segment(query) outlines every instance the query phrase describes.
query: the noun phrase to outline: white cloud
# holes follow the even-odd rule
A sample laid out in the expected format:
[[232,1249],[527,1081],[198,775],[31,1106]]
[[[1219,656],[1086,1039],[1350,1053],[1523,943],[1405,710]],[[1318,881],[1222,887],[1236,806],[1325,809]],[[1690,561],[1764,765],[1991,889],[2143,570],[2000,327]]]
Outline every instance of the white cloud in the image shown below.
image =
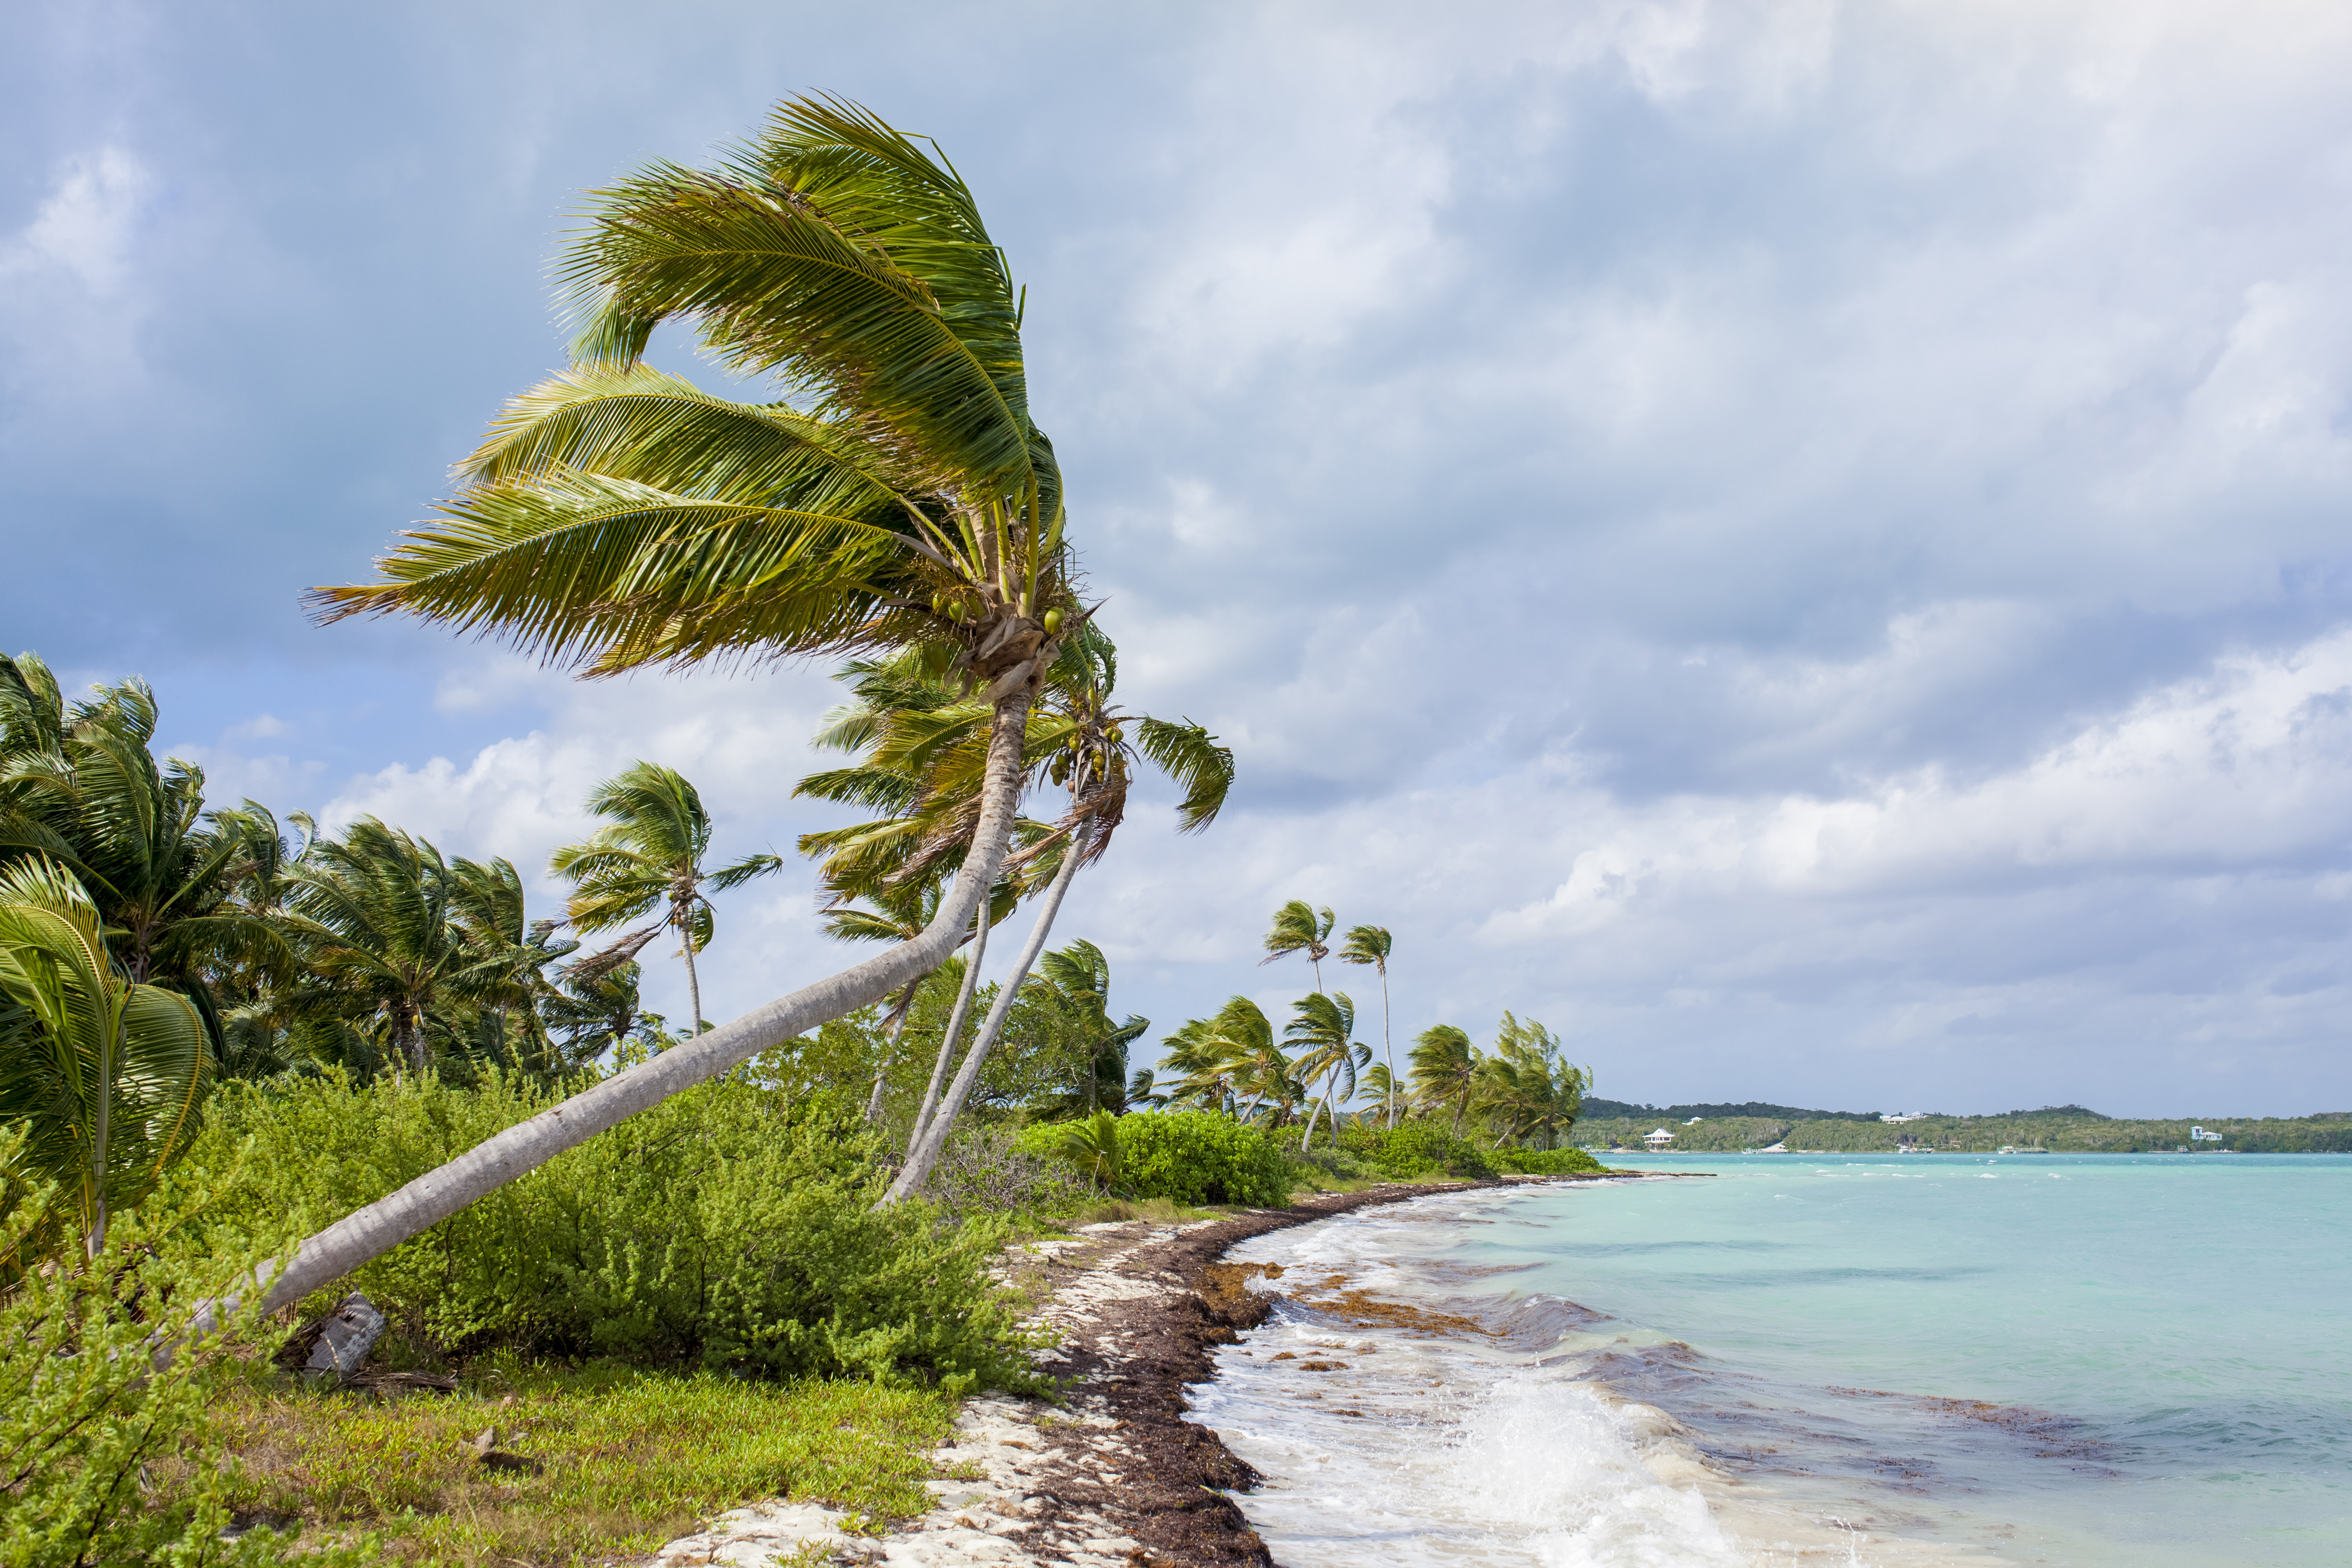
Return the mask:
[[137,332],[145,310],[135,286],[142,226],[157,184],[147,165],[128,148],[109,144],[68,160],[29,220],[15,236],[0,241],[0,329],[18,345],[6,382],[16,390],[38,384],[47,396],[88,389],[138,374]]

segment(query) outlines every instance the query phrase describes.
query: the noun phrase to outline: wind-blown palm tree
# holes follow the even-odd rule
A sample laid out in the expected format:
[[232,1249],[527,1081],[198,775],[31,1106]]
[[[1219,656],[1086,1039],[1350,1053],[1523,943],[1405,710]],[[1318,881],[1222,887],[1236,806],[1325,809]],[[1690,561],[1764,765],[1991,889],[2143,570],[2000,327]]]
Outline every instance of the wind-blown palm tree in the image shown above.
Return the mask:
[[[992,706],[989,752],[970,856],[924,935],[804,988],[588,1089],[307,1240],[262,1298],[269,1308],[298,1298],[620,1120],[824,1022],[883,998],[948,955],[993,882],[1013,823],[1026,711],[1072,608],[1060,470],[1027,405],[1017,289],[953,167],[862,109],[831,99],[781,104],[763,134],[712,170],[655,164],[603,193],[560,268],[581,326],[573,367],[517,400],[463,468],[467,488],[383,561],[381,582],[319,594],[325,616],[400,613],[491,635],[588,674],[930,647]],[[666,320],[692,322],[708,352],[737,372],[776,374],[795,402],[759,405],[717,398],[642,363],[647,341]]]
[[137,679],[101,688],[89,700],[65,705],[46,667],[27,653],[0,671],[0,862],[41,858],[69,868],[98,907],[113,951],[134,984],[156,983],[189,995],[217,1049],[220,1005],[210,981],[221,969],[257,965],[281,970],[289,954],[275,927],[233,902],[247,842],[238,825],[205,817],[203,772],[173,758],[158,762],[151,748],[159,713],[152,691]]
[[1386,928],[1363,923],[1350,929],[1339,955],[1342,963],[1374,966],[1381,981],[1383,1021],[1384,1088],[1388,1126],[1392,1129],[1396,1121],[1396,1073],[1391,1037],[1387,965],[1392,951],[1392,936]]
[[[1178,809],[1180,833],[1200,832],[1215,819],[1234,780],[1233,755],[1202,727],[1188,720],[1178,723],[1127,714],[1110,705],[1117,679],[1117,654],[1108,638],[1088,626],[1069,637],[1049,670],[1042,731],[1032,739],[1050,780],[1069,791],[1068,811],[1015,859],[1051,856],[1058,861],[1040,898],[1033,929],[929,1126],[889,1191],[894,1201],[918,1192],[940,1154],[1044,944],[1075,871],[1105,854],[1121,821],[1139,760],[1150,762],[1186,791]],[[1131,721],[1139,732],[1131,742],[1124,729]]]
[[1260,961],[1262,965],[1299,952],[1307,952],[1315,975],[1316,991],[1322,992],[1319,965],[1329,951],[1326,942],[1335,923],[1335,917],[1328,906],[1317,910],[1300,900],[1290,900],[1277,910],[1263,945],[1267,955]]
[[552,1066],[560,1073],[572,1070],[630,1041],[650,1050],[654,1048],[664,1020],[644,1010],[640,992],[641,966],[632,961],[585,972],[576,963],[558,972],[554,984],[538,1005],[546,1028],[560,1039]]
[[1479,1054],[1466,1033],[1453,1025],[1437,1025],[1421,1033],[1411,1054],[1412,1079],[1417,1097],[1433,1105],[1454,1107],[1452,1134],[1459,1137],[1462,1121],[1475,1094]]
[[781,857],[759,852],[716,870],[704,868],[714,826],[695,786],[674,770],[640,760],[594,788],[587,809],[610,820],[586,841],[555,850],[551,868],[573,881],[576,889],[566,906],[573,928],[586,935],[629,923],[660,905],[665,911],[660,923],[614,943],[633,956],[663,925],[678,932],[697,1034],[704,1027],[695,953],[712,939],[716,918],[706,889],[725,891],[782,868]]
[[1040,964],[1040,976],[1058,1007],[1076,1022],[1086,1042],[1083,1072],[1086,1087],[1063,1108],[1089,1116],[1105,1110],[1121,1115],[1129,1107],[1130,1082],[1128,1072],[1128,1048],[1150,1028],[1150,1019],[1135,1014],[1115,1021],[1108,1009],[1109,961],[1092,942],[1080,940],[1059,951],[1045,953]]
[[448,863],[434,845],[363,816],[339,838],[321,838],[287,876],[289,889],[283,927],[299,942],[312,982],[294,1001],[295,1007],[380,1026],[394,1059],[420,1073],[430,1065],[435,1034],[446,1040],[457,1032],[460,1013],[511,994],[515,957],[500,944],[479,943],[461,921],[469,862]]
[[1496,1148],[1506,1140],[1539,1138],[1545,1149],[1556,1147],[1560,1131],[1573,1124],[1591,1080],[1590,1068],[1579,1068],[1561,1060],[1559,1038],[1534,1019],[1522,1022],[1507,1010],[1502,1016],[1496,1050],[1478,1063],[1478,1107],[1490,1117]]
[[[138,1202],[194,1134],[213,1058],[205,1029],[193,1002],[175,993],[129,979],[110,951],[98,909],[71,874],[53,862],[36,859],[0,868],[0,1000],[26,1016],[0,1040],[0,1119],[25,1123],[31,1136],[17,1154],[25,1168],[4,1174],[53,1181],[76,1194],[86,1251],[94,1259],[103,1249],[110,1214]],[[32,1258],[0,1258],[0,1279],[14,1275]]]
[[[1286,1037],[1302,1048],[1292,1063],[1292,1070],[1303,1083],[1322,1079],[1322,1092],[1309,1110],[1303,1148],[1311,1151],[1317,1115],[1354,1096],[1357,1071],[1370,1058],[1370,1049],[1352,1041],[1355,1011],[1352,1000],[1343,993],[1328,995],[1318,992],[1294,1004],[1295,1019],[1285,1027]],[[1337,1136],[1336,1109],[1330,1109],[1335,1141]],[[1333,1096],[1344,1078],[1344,1089]]]

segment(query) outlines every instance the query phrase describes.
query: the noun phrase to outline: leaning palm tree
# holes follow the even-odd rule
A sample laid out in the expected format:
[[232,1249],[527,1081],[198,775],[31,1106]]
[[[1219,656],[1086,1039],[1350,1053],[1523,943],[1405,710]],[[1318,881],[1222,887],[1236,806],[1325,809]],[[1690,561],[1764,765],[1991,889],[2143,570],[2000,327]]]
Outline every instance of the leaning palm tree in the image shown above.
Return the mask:
[[1453,1025],[1437,1025],[1421,1033],[1410,1056],[1416,1097],[1433,1106],[1453,1106],[1452,1132],[1459,1137],[1462,1121],[1476,1091],[1479,1054],[1466,1033]]
[[674,770],[640,760],[592,791],[588,810],[610,820],[585,841],[556,849],[550,868],[576,885],[565,912],[574,929],[588,935],[629,923],[659,906],[665,911],[659,923],[613,944],[632,958],[664,926],[677,931],[688,985],[694,1033],[701,1032],[703,1017],[695,953],[712,939],[716,921],[707,889],[725,891],[782,868],[781,857],[761,852],[714,870],[704,868],[714,826],[695,786]]
[[[1285,1037],[1302,1047],[1291,1068],[1302,1083],[1322,1079],[1322,1091],[1309,1110],[1303,1147],[1311,1151],[1317,1116],[1328,1110],[1337,1140],[1336,1100],[1354,1098],[1357,1071],[1370,1058],[1370,1050],[1352,1040],[1356,1008],[1345,993],[1327,995],[1319,991],[1292,1005],[1297,1016],[1285,1029]],[[1345,1087],[1333,1098],[1343,1079]]]
[[[195,1005],[179,994],[131,980],[110,949],[99,910],[71,874],[54,862],[36,858],[0,869],[0,1120],[26,1124],[29,1138],[18,1147],[19,1169],[0,1172],[0,1184],[47,1180],[75,1195],[87,1256],[102,1252],[110,1215],[139,1201],[193,1136],[211,1071],[212,1051]],[[35,1258],[0,1258],[0,1279],[14,1275]],[[33,1245],[58,1245],[63,1237],[45,1235]]]
[[1392,951],[1392,936],[1386,928],[1363,923],[1350,929],[1339,956],[1343,963],[1374,967],[1381,984],[1387,1125],[1392,1129],[1396,1121],[1396,1075],[1391,1037],[1387,965]]
[[[654,164],[602,194],[559,268],[581,327],[573,367],[517,399],[462,468],[467,489],[383,560],[380,582],[318,593],[324,617],[400,613],[498,637],[587,674],[929,647],[991,706],[984,782],[968,858],[925,933],[603,1081],[310,1238],[263,1297],[271,1307],[297,1299],[617,1121],[820,1024],[881,999],[946,957],[995,879],[1012,827],[1027,710],[1073,606],[1060,473],[1050,444],[1030,416],[1019,331],[1022,301],[966,184],[944,159],[855,104],[805,98],[780,105],[762,134],[709,170]],[[779,377],[786,399],[760,405],[719,398],[644,363],[645,347],[665,321],[694,324],[707,351],[732,371]]]
[[1314,972],[1317,992],[1322,992],[1319,964],[1330,952],[1326,942],[1336,921],[1330,908],[1313,909],[1303,900],[1292,899],[1277,910],[1263,944],[1266,954],[1260,964],[1269,963],[1295,952],[1306,952]]

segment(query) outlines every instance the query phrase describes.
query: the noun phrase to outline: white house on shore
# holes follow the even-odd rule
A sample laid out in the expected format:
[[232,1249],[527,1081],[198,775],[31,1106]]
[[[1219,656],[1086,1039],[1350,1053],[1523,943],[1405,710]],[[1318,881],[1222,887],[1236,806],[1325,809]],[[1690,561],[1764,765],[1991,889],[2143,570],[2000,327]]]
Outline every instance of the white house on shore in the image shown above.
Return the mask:
[[1663,1151],[1673,1142],[1675,1134],[1662,1126],[1644,1137],[1643,1142],[1654,1151]]

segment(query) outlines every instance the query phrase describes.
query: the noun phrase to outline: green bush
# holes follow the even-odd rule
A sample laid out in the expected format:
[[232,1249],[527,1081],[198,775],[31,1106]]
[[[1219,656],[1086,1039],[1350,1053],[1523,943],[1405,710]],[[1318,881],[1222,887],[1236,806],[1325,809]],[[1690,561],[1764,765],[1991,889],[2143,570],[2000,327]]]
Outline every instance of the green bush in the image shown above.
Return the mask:
[[1407,1121],[1391,1129],[1353,1127],[1341,1133],[1341,1147],[1392,1180],[1438,1174],[1472,1179],[1491,1178],[1496,1173],[1486,1152],[1432,1121]]
[[[1116,1119],[1118,1160],[1123,1191],[1138,1198],[1165,1198],[1189,1205],[1214,1204],[1253,1207],[1286,1206],[1292,1184],[1286,1163],[1274,1142],[1263,1131],[1207,1111],[1136,1112]],[[1063,1152],[1072,1123],[1046,1123],[1024,1128],[1016,1146],[1024,1152],[1041,1155]]]
[[[740,1072],[681,1093],[533,1171],[358,1270],[332,1292],[359,1289],[441,1353],[500,1348],[793,1375],[856,1374],[1024,1386],[1031,1381],[1013,1313],[987,1273],[1003,1231],[993,1220],[946,1226],[928,1203],[875,1207],[887,1179],[878,1141],[848,1101],[820,1095],[794,1100]],[[493,1072],[470,1089],[417,1077],[354,1088],[337,1079],[223,1089],[192,1162],[219,1161],[247,1142],[268,1180],[246,1183],[238,1198],[255,1215],[298,1211],[313,1226],[349,1213],[543,1107],[554,1094]]]
[[[343,1568],[373,1559],[372,1543],[297,1551],[290,1537],[257,1529],[229,1543],[218,1538],[234,1522],[226,1494],[234,1481],[205,1417],[223,1376],[221,1339],[186,1348],[160,1372],[152,1367],[153,1349],[184,1333],[194,1303],[216,1297],[264,1251],[258,1247],[195,1262],[180,1226],[136,1211],[114,1217],[105,1249],[93,1260],[74,1254],[25,1274],[0,1300],[0,1562],[15,1568],[136,1564],[157,1568],[248,1568],[300,1562],[308,1568]],[[0,1254],[26,1241],[58,1206],[53,1187],[20,1185],[0,1223]],[[148,1491],[150,1467],[191,1478],[189,1490]],[[0,1134],[0,1163],[23,1141],[22,1131]],[[201,1213],[201,1199],[187,1200],[182,1220]],[[150,1199],[145,1210],[169,1214],[168,1205]]]
[[1601,1172],[1607,1168],[1582,1148],[1568,1147],[1549,1151],[1507,1147],[1488,1152],[1486,1157],[1498,1172],[1536,1174],[1560,1174]]

